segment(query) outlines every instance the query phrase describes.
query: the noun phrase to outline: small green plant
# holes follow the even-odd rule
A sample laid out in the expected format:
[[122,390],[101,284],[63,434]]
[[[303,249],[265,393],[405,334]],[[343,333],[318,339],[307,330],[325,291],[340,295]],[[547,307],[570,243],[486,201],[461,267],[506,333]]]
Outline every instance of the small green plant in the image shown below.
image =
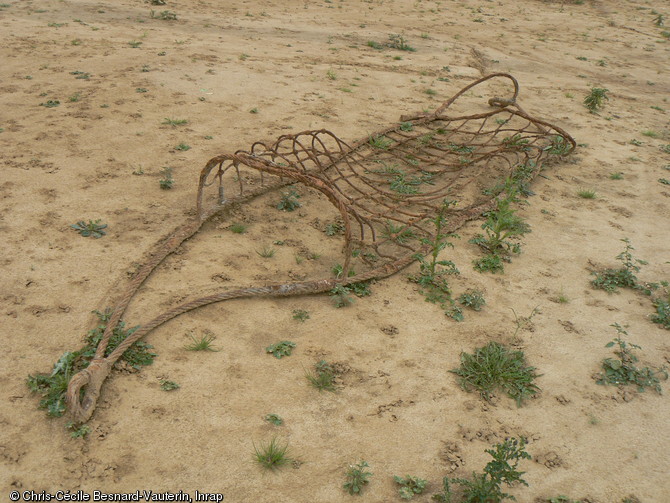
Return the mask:
[[91,76],[92,75],[88,72],[80,71],[74,71],[69,73],[72,75],[75,75],[75,79],[85,80],[89,80]]
[[642,130],[642,135],[645,136],[652,138],[659,138],[660,136],[661,135],[657,132],[653,130],[644,130],[643,132]]
[[267,414],[264,419],[268,422],[276,426],[280,426],[283,424],[283,420],[279,415],[272,413],[271,414]]
[[288,454],[288,442],[282,445],[275,436],[269,443],[262,443],[257,447],[253,442],[254,452],[254,459],[264,468],[274,470],[284,465],[290,461]]
[[324,390],[334,392],[335,388],[334,382],[335,376],[334,370],[331,365],[324,360],[321,360],[314,365],[314,370],[305,372],[305,376],[309,383],[320,391]]
[[604,106],[604,101],[610,100],[607,95],[608,89],[602,88],[593,87],[588,95],[584,98],[584,105],[588,108],[591,113],[595,113]]
[[189,120],[183,119],[177,119],[165,118],[162,124],[167,125],[174,127],[187,124]]
[[660,325],[664,328],[670,330],[670,294],[667,290],[668,282],[662,282],[666,289],[666,294],[665,298],[659,297],[653,300],[653,304],[657,312],[651,316],[651,321]]
[[160,379],[160,386],[162,390],[167,391],[172,391],[180,388],[180,385],[173,381],[165,379]]
[[308,319],[310,318],[309,312],[305,310],[301,309],[296,309],[292,311],[293,313],[293,319],[298,320],[296,321],[304,322]]
[[383,50],[384,48],[385,47],[381,44],[375,41],[367,41],[366,45],[369,47],[370,47],[377,50]]
[[366,461],[362,461],[356,464],[350,464],[346,472],[346,481],[342,487],[351,495],[360,495],[365,485],[369,484],[369,478],[374,474],[366,469],[370,467]]
[[382,150],[388,150],[394,142],[388,137],[381,135],[372,137],[372,135],[369,140],[369,144],[373,147]]
[[396,224],[391,221],[387,221],[386,225],[382,232],[382,236],[393,241],[400,244],[404,244],[409,241],[415,239],[416,237],[413,230],[407,226],[400,224]]
[[413,122],[402,122],[400,125],[400,130],[403,131],[407,132],[412,131],[414,127],[412,123]]
[[257,114],[259,111],[260,110],[256,107],[253,108],[248,111],[253,114]]
[[150,15],[152,19],[156,18],[162,20],[177,20],[177,14],[171,11],[166,10],[161,12],[157,14],[154,10],[151,10]]
[[458,301],[464,306],[469,307],[476,311],[480,311],[486,303],[482,292],[478,290],[469,290],[459,296]]
[[136,92],[139,93],[147,93],[148,91],[148,89],[144,88],[136,88]]
[[68,98],[69,103],[70,102],[77,102],[79,101],[81,97],[80,93],[76,93],[72,95]]
[[346,307],[354,303],[354,299],[350,296],[351,290],[346,286],[341,285],[337,284],[329,293],[332,298],[334,303],[337,308],[341,308]]
[[173,171],[171,167],[162,167],[160,174],[163,177],[159,181],[159,185],[161,189],[165,190],[169,190],[173,187],[174,181],[172,174]]
[[141,48],[139,47],[143,44],[142,43],[141,41],[131,41],[127,44],[132,48]]
[[421,241],[429,251],[429,255],[418,254],[415,257],[419,263],[419,274],[409,276],[410,281],[417,283],[427,302],[438,304],[444,310],[445,314],[460,322],[463,318],[462,311],[456,305],[451,296],[451,291],[446,276],[459,274],[457,267],[451,260],[438,260],[439,253],[447,247],[454,247],[449,240],[459,235],[446,231],[447,219],[446,215],[449,208],[456,201],[444,200],[442,205],[436,217],[430,221],[435,227],[434,237],[430,239],[425,238]]
[[186,151],[190,149],[191,148],[189,145],[182,143],[181,143],[174,147],[175,150],[182,151]]
[[88,425],[84,424],[80,425],[76,425],[76,424],[72,422],[68,422],[66,426],[71,431],[70,436],[73,438],[84,438],[90,433],[91,429]]
[[516,188],[510,187],[507,191],[507,196],[503,199],[498,199],[497,207],[485,214],[487,219],[481,227],[485,230],[486,236],[477,233],[469,242],[477,245],[488,253],[485,257],[474,262],[475,268],[480,271],[502,272],[504,270],[502,262],[511,262],[511,254],[519,254],[522,246],[517,242],[510,241],[511,238],[516,238],[530,232],[530,227],[510,206],[516,199]]
[[591,274],[597,276],[591,282],[592,286],[598,289],[603,289],[609,293],[613,293],[617,292],[619,287],[633,288],[636,289],[640,288],[637,276],[634,274],[640,271],[639,265],[647,265],[646,261],[634,258],[631,252],[634,250],[628,238],[621,239],[626,245],[624,251],[615,257],[622,263],[622,267],[615,269],[610,268],[599,272],[592,272]]
[[623,179],[623,172],[614,172],[610,174],[609,178],[612,180],[619,180]]
[[88,237],[92,237],[97,239],[103,237],[106,233],[105,228],[107,228],[107,224],[100,224],[101,220],[99,219],[94,221],[90,220],[86,224],[85,221],[79,221],[75,224],[70,225],[71,228],[79,232],[81,236]]
[[266,246],[260,250],[256,250],[256,253],[260,256],[264,258],[270,258],[274,256],[276,250],[270,246]]
[[326,224],[325,229],[324,231],[327,236],[334,236],[343,233],[345,229],[344,224],[338,221],[339,222],[335,222]]
[[663,178],[659,178],[658,181],[660,183],[666,185],[670,185],[670,180]]
[[653,387],[658,394],[662,394],[660,379],[668,380],[668,373],[665,366],[653,369],[648,367],[639,368],[635,365],[638,359],[633,353],[633,349],[642,349],[638,345],[626,343],[620,336],[629,336],[628,332],[618,322],[610,325],[615,328],[619,336],[604,346],[608,348],[618,345],[619,349],[614,351],[618,358],[607,358],[602,361],[602,367],[603,371],[596,376],[596,383],[603,385],[611,384],[618,385],[635,384],[639,392],[644,392],[647,387]]
[[327,72],[327,78],[330,80],[337,80],[337,76],[336,72],[331,69],[330,68]]
[[43,106],[47,108],[52,108],[56,107],[60,105],[60,101],[58,100],[47,100],[46,102],[40,103],[40,106]]
[[290,341],[282,341],[271,345],[266,348],[266,352],[271,354],[280,360],[283,356],[290,356],[293,350],[296,346],[296,344]]
[[469,391],[473,389],[477,390],[484,399],[489,401],[493,392],[500,387],[509,396],[517,401],[517,406],[521,406],[524,399],[535,396],[540,389],[533,381],[538,375],[535,368],[526,366],[524,353],[520,351],[511,351],[501,344],[492,341],[485,346],[475,350],[474,354],[461,353],[461,366],[457,369],[449,370],[460,377],[460,384],[464,390]]
[[414,476],[407,475],[404,477],[394,476],[394,481],[400,486],[399,490],[399,494],[402,499],[407,500],[413,499],[414,495],[422,494],[427,484],[427,480]]
[[388,47],[399,50],[411,52],[416,52],[416,49],[409,45],[407,41],[403,35],[399,34],[390,34],[389,37]]
[[452,501],[452,493],[450,484],[456,484],[463,487],[463,503],[498,503],[506,499],[515,500],[514,496],[503,492],[500,486],[504,483],[509,486],[518,483],[528,486],[528,483],[521,477],[525,473],[517,470],[518,462],[523,459],[531,459],[530,455],[525,450],[526,440],[522,437],[518,439],[514,438],[507,439],[502,443],[496,444],[493,449],[487,449],[485,452],[491,455],[493,460],[488,463],[484,469],[484,473],[480,474],[473,472],[472,479],[456,478],[451,479],[446,476],[443,480],[443,493],[433,496],[436,501],[447,503]]
[[585,199],[594,199],[596,198],[596,194],[595,190],[591,189],[582,189],[577,192],[578,196]]
[[282,211],[291,212],[296,209],[301,207],[301,203],[297,200],[300,198],[300,194],[294,190],[290,190],[287,192],[283,192],[281,198],[279,202],[276,206],[276,208]]
[[238,234],[242,234],[246,232],[247,228],[247,226],[240,223],[233,223],[229,228],[231,232]]
[[189,335],[192,343],[184,347],[189,351],[203,351],[216,352],[220,350],[215,348],[211,345],[216,338],[216,336],[210,333],[207,333],[197,340],[193,335]]

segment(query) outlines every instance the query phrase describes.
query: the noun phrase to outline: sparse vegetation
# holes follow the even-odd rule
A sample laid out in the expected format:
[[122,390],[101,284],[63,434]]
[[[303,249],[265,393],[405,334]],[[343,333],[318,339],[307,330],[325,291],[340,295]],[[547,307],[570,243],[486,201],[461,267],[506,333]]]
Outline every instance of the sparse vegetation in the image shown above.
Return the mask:
[[427,480],[414,476],[407,475],[404,477],[394,476],[394,482],[400,486],[399,492],[401,499],[408,500],[412,499],[415,495],[422,494],[427,484]]
[[287,192],[283,192],[280,200],[276,207],[282,211],[291,212],[296,209],[301,207],[301,203],[297,200],[300,198],[300,194],[296,191],[292,189]]
[[270,246],[266,246],[260,250],[256,250],[256,253],[260,256],[264,258],[272,258],[275,254],[276,250]]
[[482,292],[478,290],[469,290],[459,296],[458,301],[464,306],[469,307],[476,311],[480,311],[486,303]]
[[[62,416],[66,412],[65,395],[68,384],[72,376],[88,366],[94,355],[111,315],[111,310],[103,312],[93,311],[98,317],[100,321],[98,326],[94,329],[90,330],[85,338],[85,345],[80,350],[73,352],[65,352],[55,364],[51,373],[32,375],[28,377],[27,384],[31,391],[43,395],[38,408],[46,409],[49,416],[56,417]],[[156,355],[149,350],[153,347],[139,340],[125,351],[121,358],[134,368],[151,364]],[[126,330],[124,322],[120,322],[114,329],[104,356],[109,355],[119,344],[140,327],[134,327]]]
[[295,342],[287,341],[282,341],[271,345],[266,348],[266,352],[271,354],[280,360],[283,356],[290,356],[293,350],[296,346]]
[[97,239],[103,237],[106,233],[105,229],[107,228],[107,224],[101,224],[101,219],[94,220],[96,221],[89,220],[87,224],[85,221],[79,221],[75,224],[70,225],[71,228],[79,232],[81,236],[88,237],[92,237]]
[[165,118],[162,124],[167,125],[174,127],[187,124],[189,120],[183,119],[177,119]]
[[160,174],[162,178],[159,180],[159,184],[160,188],[164,190],[168,190],[173,187],[174,181],[172,173],[173,171],[171,167],[162,167]]
[[446,213],[451,205],[455,204],[455,201],[445,200],[436,217],[431,221],[435,227],[435,233],[433,239],[422,239],[423,244],[430,247],[430,255],[424,256],[419,254],[415,257],[419,263],[419,273],[409,277],[410,281],[417,283],[420,288],[420,292],[425,296],[426,301],[440,305],[446,315],[460,322],[463,318],[462,310],[456,306],[451,294],[451,289],[447,281],[446,276],[459,274],[457,267],[451,260],[438,260],[439,253],[447,247],[454,247],[449,239],[459,236],[445,231],[447,223]]
[[266,443],[261,442],[260,447],[253,444],[254,450],[254,458],[263,468],[274,470],[284,465],[290,461],[288,454],[288,442],[282,445],[279,440],[275,437],[270,442]]
[[231,232],[238,234],[242,234],[246,232],[247,228],[247,226],[243,224],[239,223],[233,223],[229,228]]
[[580,189],[577,193],[578,196],[585,199],[594,199],[596,198],[596,194],[595,190],[591,189]]
[[189,335],[190,340],[191,338],[192,343],[184,347],[189,351],[204,351],[215,352],[220,351],[212,346],[213,341],[216,339],[216,336],[210,333],[207,333],[198,339],[196,339],[193,335]]
[[366,461],[362,461],[358,463],[350,465],[349,466],[346,472],[346,481],[343,487],[350,495],[360,495],[365,485],[369,484],[369,478],[374,474],[366,469],[370,467]]
[[633,258],[632,252],[634,249],[628,238],[621,239],[626,245],[624,251],[615,257],[621,262],[622,267],[615,269],[610,268],[599,272],[592,272],[591,274],[597,276],[591,282],[592,286],[598,289],[603,289],[609,293],[613,293],[617,292],[619,287],[632,288],[639,288],[638,277],[634,274],[640,271],[639,265],[647,265],[646,261]]
[[160,379],[160,386],[162,390],[167,391],[172,391],[180,388],[180,385],[173,381],[165,379]]
[[533,382],[535,378],[539,377],[535,368],[526,366],[525,357],[522,351],[512,351],[500,344],[492,341],[485,346],[475,350],[474,354],[461,353],[461,366],[457,369],[449,370],[460,377],[460,384],[465,391],[477,390],[484,399],[489,401],[493,393],[499,388],[506,392],[508,396],[516,400],[518,406],[522,406],[523,400],[534,396],[540,391],[539,387]]
[[293,311],[293,319],[298,320],[296,321],[304,322],[308,319],[310,318],[309,312],[305,310],[301,309],[296,309],[294,310]]
[[522,476],[525,472],[518,471],[517,467],[520,460],[525,459],[531,460],[531,456],[525,450],[526,440],[522,437],[518,439],[514,438],[507,439],[502,443],[496,444],[493,449],[489,449],[485,451],[492,456],[493,460],[488,463],[484,469],[484,473],[480,474],[473,472],[471,479],[444,477],[443,482],[443,489],[441,493],[434,496],[434,500],[444,503],[451,503],[453,494],[451,488],[451,484],[456,484],[462,487],[462,502],[467,503],[498,503],[506,499],[515,500],[514,496],[503,492],[500,486],[504,483],[510,486],[517,483],[529,486]]
[[324,390],[334,392],[335,388],[334,382],[335,376],[334,370],[330,364],[324,360],[321,360],[314,365],[314,370],[305,372],[306,378],[311,385],[320,391]]
[[382,150],[388,150],[394,142],[388,137],[381,135],[377,135],[379,136],[370,137],[369,144],[373,147]]
[[584,98],[584,105],[588,108],[591,113],[595,113],[604,106],[604,102],[609,100],[609,97],[607,95],[608,89],[602,88],[593,87],[588,95]]
[[530,232],[530,227],[510,206],[516,199],[516,192],[515,188],[508,188],[506,197],[498,199],[497,207],[485,214],[487,219],[481,227],[485,230],[486,235],[478,234],[468,242],[478,245],[488,254],[484,257],[474,261],[474,268],[480,272],[489,271],[495,273],[504,271],[503,262],[511,262],[511,254],[518,254],[522,251],[520,243],[510,240]]
[[336,307],[341,308],[346,307],[354,303],[355,300],[350,295],[351,291],[348,287],[341,285],[336,285],[330,292],[330,294]]
[[596,376],[597,384],[625,385],[630,384],[637,386],[638,391],[644,392],[647,387],[652,387],[657,393],[662,394],[660,380],[668,380],[668,373],[665,366],[657,368],[638,368],[635,363],[639,360],[632,352],[636,349],[642,349],[637,345],[628,343],[620,337],[629,336],[628,332],[618,322],[610,326],[615,328],[619,336],[604,346],[608,348],[618,345],[619,349],[614,351],[618,358],[607,358],[602,361],[602,367],[603,371]]
[[175,150],[182,151],[186,151],[190,149],[191,148],[189,145],[182,143],[181,143],[174,147]]
[[276,426],[280,426],[283,424],[283,420],[279,415],[272,413],[271,414],[267,414],[264,419],[268,422]]

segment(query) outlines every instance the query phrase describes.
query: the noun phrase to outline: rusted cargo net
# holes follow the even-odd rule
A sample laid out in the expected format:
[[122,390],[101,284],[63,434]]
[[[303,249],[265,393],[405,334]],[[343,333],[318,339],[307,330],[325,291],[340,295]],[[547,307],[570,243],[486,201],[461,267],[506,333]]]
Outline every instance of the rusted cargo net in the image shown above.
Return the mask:
[[[197,216],[155,247],[149,261],[138,271],[117,302],[95,355],[88,367],[73,376],[68,386],[67,403],[75,422],[84,422],[91,418],[104,381],[115,363],[130,346],[156,327],[183,313],[213,303],[241,297],[304,295],[330,291],[336,286],[389,276],[415,261],[418,254],[426,254],[434,229],[430,221],[444,206],[445,199],[457,200],[459,204],[447,210],[448,231],[453,231],[497,205],[496,196],[483,192],[523,166],[533,179],[550,155],[568,155],[575,147],[575,141],[562,129],[528,115],[516,103],[519,87],[513,76],[501,73],[487,76],[468,85],[432,113],[403,118],[400,122],[349,145],[327,130],[309,131],[280,137],[274,144],[254,143],[249,150],[220,155],[210,160],[201,172],[197,195]],[[342,230],[343,272],[338,279],[328,278],[328,271],[313,280],[226,290],[216,294],[194,299],[167,311],[143,325],[106,357],[105,352],[112,333],[137,290],[157,266],[185,240],[194,235],[207,220],[236,204],[242,203],[270,190],[295,183],[313,188],[324,194],[339,213]],[[490,98],[488,111],[472,115],[449,116],[451,104],[468,90],[492,78],[507,79],[513,87],[511,98]]]

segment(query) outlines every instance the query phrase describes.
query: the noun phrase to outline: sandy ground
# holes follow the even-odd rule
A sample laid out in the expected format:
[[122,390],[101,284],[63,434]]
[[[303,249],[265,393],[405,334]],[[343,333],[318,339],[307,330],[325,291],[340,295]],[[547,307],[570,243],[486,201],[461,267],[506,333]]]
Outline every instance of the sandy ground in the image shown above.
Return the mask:
[[[135,490],[220,492],[230,502],[350,502],[342,486],[347,465],[365,459],[374,474],[360,501],[400,501],[392,476],[412,474],[430,480],[426,492],[414,500],[428,502],[445,475],[467,477],[489,461],[484,450],[508,436],[526,435],[532,460],[521,463],[528,485],[510,488],[519,502],[541,502],[561,495],[587,502],[670,502],[670,407],[665,396],[600,386],[592,379],[616,334],[611,323],[628,324],[629,341],[642,346],[641,364],[659,366],[670,361],[669,332],[648,321],[653,309],[648,298],[631,290],[612,295],[590,287],[590,269],[615,266],[623,237],[632,240],[636,256],[649,262],[638,275],[644,282],[669,279],[670,188],[657,180],[670,178],[668,106],[670,45],[652,9],[670,15],[661,1],[423,1],[377,0],[170,2],[160,7],[138,0],[113,2],[8,0],[0,6],[0,230],[1,397],[0,412],[0,500],[7,501],[10,490],[131,492]],[[106,384],[86,439],[70,438],[65,418],[48,419],[26,386],[27,375],[48,371],[65,351],[78,349],[95,320],[90,311],[105,308],[119,283],[153,244],[193,214],[198,173],[209,158],[287,133],[326,127],[351,142],[398,120],[401,114],[433,109],[473,79],[498,70],[514,74],[521,84],[520,102],[528,112],[564,127],[581,146],[567,161],[550,166],[532,187],[536,194],[520,212],[533,229],[504,275],[480,274],[471,268],[480,251],[467,241],[480,229],[472,221],[446,255],[463,273],[451,283],[457,295],[473,287],[485,292],[486,308],[457,324],[422,297],[405,272],[373,285],[373,295],[337,310],[327,296],[230,301],[185,314],[147,336],[159,357],[139,373],[114,373]],[[318,199],[304,190],[300,212],[277,212],[278,193],[268,194],[232,217],[249,226],[246,235],[230,233],[231,218],[214,220],[161,266],[138,294],[125,317],[130,326],[142,323],[178,300],[226,286],[264,283],[288,276],[327,276],[339,250],[309,223]],[[541,394],[520,408],[504,395],[489,403],[461,389],[453,373],[462,350],[470,352],[491,340],[514,345],[540,373]],[[271,473],[252,461],[253,445],[275,437],[288,441],[293,464]],[[343,372],[337,393],[319,392],[307,385],[303,371],[321,358],[336,363]],[[108,234],[100,240],[82,238],[68,226],[83,218],[107,222]],[[582,103],[591,86],[608,88],[609,100],[600,114],[591,114]],[[214,334],[219,353],[185,352],[190,338]],[[416,52],[370,48],[368,41],[385,44],[391,34],[402,34]],[[277,360],[263,348],[282,339],[298,344],[292,356]],[[297,263],[290,240],[295,238],[321,258]],[[175,181],[172,191],[159,189],[160,169],[171,166]],[[515,315],[528,316],[537,305],[540,312],[515,336]],[[254,251],[281,239],[275,257],[263,260]],[[168,393],[159,388],[161,377],[178,382],[182,388]],[[311,318],[302,324],[292,318],[293,309],[307,309]],[[280,414],[285,425],[273,426],[262,419],[269,413]],[[579,198],[581,189],[595,189],[596,199]],[[164,10],[177,13],[177,20],[159,19]],[[186,119],[189,123],[172,127],[164,119]],[[58,99],[59,107],[39,106]]]

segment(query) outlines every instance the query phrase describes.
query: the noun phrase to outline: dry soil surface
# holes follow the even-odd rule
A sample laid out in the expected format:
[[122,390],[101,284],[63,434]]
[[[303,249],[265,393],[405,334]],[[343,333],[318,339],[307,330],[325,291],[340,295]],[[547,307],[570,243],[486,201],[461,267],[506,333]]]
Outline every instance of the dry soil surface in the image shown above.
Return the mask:
[[[626,340],[641,346],[639,366],[659,367],[670,360],[669,332],[649,319],[654,311],[650,297],[628,288],[615,295],[591,287],[591,271],[614,266],[628,237],[638,258],[648,260],[637,275],[643,283],[670,279],[670,133],[668,119],[670,36],[659,15],[670,16],[667,3],[659,1],[407,1],[395,0],[169,1],[162,6],[139,0],[113,2],[8,0],[0,5],[0,230],[1,401],[0,406],[0,499],[7,502],[10,491],[156,492],[217,492],[231,502],[332,502],[353,500],[342,487],[348,465],[366,460],[373,474],[359,501],[400,501],[393,476],[415,475],[430,481],[416,501],[430,501],[445,477],[468,477],[491,459],[484,451],[507,437],[525,436],[532,459],[520,463],[527,485],[508,488],[519,502],[540,502],[563,495],[579,502],[670,502],[670,405],[664,395],[595,384],[601,361],[613,354],[604,345],[618,335],[611,324],[628,325]],[[482,254],[470,240],[482,222],[470,222],[442,257],[454,261],[462,273],[450,281],[456,297],[471,288],[483,291],[487,304],[480,313],[465,309],[465,321],[455,322],[426,300],[407,278],[416,266],[372,285],[373,294],[339,310],[327,295],[223,302],[183,315],[148,334],[158,358],[139,372],[116,370],[106,383],[87,438],[70,438],[65,418],[49,419],[25,384],[27,376],[49,372],[64,352],[78,349],[96,320],[91,310],[106,308],[153,245],[193,215],[198,174],[209,158],[287,133],[327,127],[348,142],[358,140],[410,113],[432,110],[472,80],[492,72],[510,72],[521,84],[519,102],[527,112],[562,127],[575,137],[580,147],[567,160],[547,167],[519,211],[533,230],[522,239],[522,253],[496,275],[474,271],[471,262]],[[128,326],[141,324],[182,299],[238,285],[261,285],[285,278],[328,277],[339,256],[338,240],[315,228],[313,211],[324,201],[300,188],[302,208],[290,213],[277,211],[278,191],[212,222],[161,265],[133,300],[125,317]],[[463,351],[470,352],[493,340],[524,351],[528,364],[538,368],[540,393],[521,407],[501,392],[489,402],[461,388],[453,372]],[[288,443],[292,464],[267,472],[252,459],[254,448],[274,438]],[[320,392],[308,385],[304,372],[323,358],[338,369],[337,392]],[[109,226],[101,239],[83,238],[69,225],[98,218]],[[609,99],[598,113],[590,113],[582,102],[592,87],[606,88]],[[279,360],[266,353],[266,347],[283,339],[297,343],[292,355]],[[218,352],[189,352],[184,345],[211,333]],[[172,167],[174,188],[161,191],[162,168]],[[400,35],[414,51],[389,48],[390,35]],[[486,107],[487,92],[468,95],[472,107]],[[178,382],[179,390],[163,392],[160,379]],[[282,427],[263,420],[271,412],[284,418]],[[296,308],[310,313],[305,323],[292,318]],[[268,245],[277,251],[270,259],[255,253]],[[232,233],[232,222],[248,226],[245,234]],[[582,190],[594,190],[596,198],[579,197]],[[170,126],[165,119],[188,121]]]

